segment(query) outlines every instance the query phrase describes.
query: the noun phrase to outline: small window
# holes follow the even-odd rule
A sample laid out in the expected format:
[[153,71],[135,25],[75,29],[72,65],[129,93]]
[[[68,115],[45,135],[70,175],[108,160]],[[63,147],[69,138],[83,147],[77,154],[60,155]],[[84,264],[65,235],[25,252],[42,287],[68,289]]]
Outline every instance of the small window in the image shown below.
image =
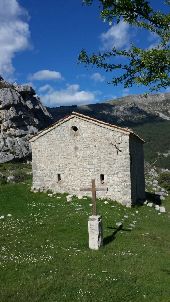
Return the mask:
[[78,130],[79,129],[75,126],[73,126],[71,127],[74,132],[77,132]]
[[100,174],[100,181],[102,185],[104,182],[104,174]]
[[57,174],[58,183],[59,182],[61,181],[61,174]]

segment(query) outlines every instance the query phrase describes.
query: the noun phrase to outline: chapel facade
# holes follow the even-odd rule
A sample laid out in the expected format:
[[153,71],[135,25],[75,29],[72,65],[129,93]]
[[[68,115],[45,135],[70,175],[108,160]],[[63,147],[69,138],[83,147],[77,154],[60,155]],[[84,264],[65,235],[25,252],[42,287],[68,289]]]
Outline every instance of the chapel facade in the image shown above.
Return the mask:
[[75,195],[88,195],[92,193],[88,192],[83,192],[79,189],[91,186],[91,180],[95,179],[96,183],[96,187],[102,187],[105,189],[97,192],[97,197],[104,198],[109,198],[127,206],[134,204],[139,200],[143,200],[145,196],[144,163],[143,145],[144,141],[130,129],[116,126],[98,120],[78,113],[73,112],[71,115],[59,121],[50,127],[40,132],[30,140],[32,149],[33,188],[33,189],[42,191],[51,190],[54,192],[67,193]]

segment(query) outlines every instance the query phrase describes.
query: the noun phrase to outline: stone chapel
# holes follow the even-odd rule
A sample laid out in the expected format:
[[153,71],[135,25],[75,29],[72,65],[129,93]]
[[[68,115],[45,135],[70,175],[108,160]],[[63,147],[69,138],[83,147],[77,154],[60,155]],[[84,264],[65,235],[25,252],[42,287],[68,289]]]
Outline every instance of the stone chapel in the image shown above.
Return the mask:
[[88,195],[92,193],[81,192],[79,188],[88,187],[91,183],[91,179],[95,179],[96,183],[96,187],[104,188],[106,189],[98,192],[97,196],[101,198],[109,198],[127,206],[134,204],[139,200],[143,200],[145,196],[144,163],[143,145],[144,141],[130,129],[110,124],[104,122],[79,113],[74,112],[70,115],[57,122],[50,127],[40,132],[30,140],[32,149],[33,188],[35,190],[45,191],[49,189],[53,191],[62,193],[67,192],[74,195]]

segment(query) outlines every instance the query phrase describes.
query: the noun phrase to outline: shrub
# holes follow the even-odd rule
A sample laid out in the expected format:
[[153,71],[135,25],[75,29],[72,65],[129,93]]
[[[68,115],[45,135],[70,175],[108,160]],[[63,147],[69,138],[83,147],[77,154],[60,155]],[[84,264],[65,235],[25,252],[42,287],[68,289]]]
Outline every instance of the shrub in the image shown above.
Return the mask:
[[7,178],[2,174],[0,174],[0,185],[3,185],[7,183]]
[[29,179],[30,179],[30,175],[29,175],[25,172],[21,170],[17,170],[13,172],[14,180],[13,181],[17,183],[23,182]]
[[164,187],[166,190],[170,191],[170,172],[164,172],[160,174],[158,181],[160,186]]

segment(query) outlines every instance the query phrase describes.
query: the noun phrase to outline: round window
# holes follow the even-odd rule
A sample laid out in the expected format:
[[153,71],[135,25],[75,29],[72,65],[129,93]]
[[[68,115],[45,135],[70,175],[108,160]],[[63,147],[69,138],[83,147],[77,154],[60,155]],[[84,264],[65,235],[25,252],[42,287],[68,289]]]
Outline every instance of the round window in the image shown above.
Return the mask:
[[78,130],[79,129],[75,126],[73,126],[71,127],[74,132],[77,132]]

